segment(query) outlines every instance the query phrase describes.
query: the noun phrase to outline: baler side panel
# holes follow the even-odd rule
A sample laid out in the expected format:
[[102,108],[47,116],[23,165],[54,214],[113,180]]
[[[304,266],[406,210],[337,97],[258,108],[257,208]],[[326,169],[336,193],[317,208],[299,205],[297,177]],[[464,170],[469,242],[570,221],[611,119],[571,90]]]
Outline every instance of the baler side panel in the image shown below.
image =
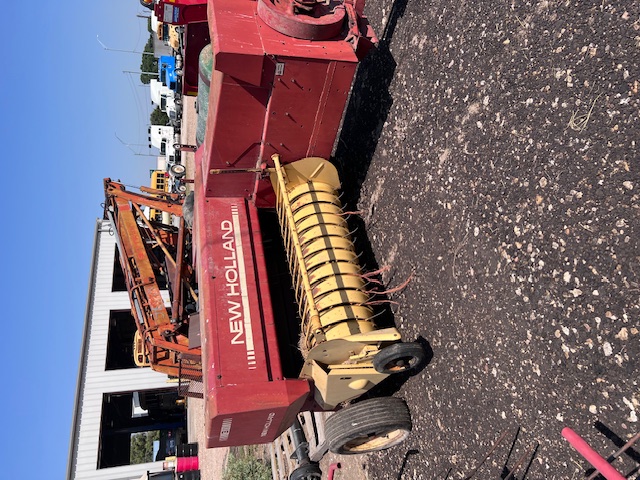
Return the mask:
[[326,158],[330,156],[348,96],[356,65],[348,62],[323,61],[301,58],[286,58],[278,57],[277,61],[283,63],[283,74],[277,77],[274,84],[267,114],[269,121],[266,128],[264,158],[268,158],[274,153],[278,153],[289,161],[309,156],[320,156]]
[[209,2],[210,31],[213,50],[213,66],[210,86],[208,118],[203,147],[204,151],[203,173],[205,180],[205,195],[219,197],[242,196],[248,197],[253,193],[255,185],[255,175],[247,174],[235,176],[232,183],[226,175],[210,174],[211,169],[238,169],[255,168],[259,163],[266,111],[273,79],[273,62],[266,58],[255,23],[255,7],[252,2],[223,1]]
[[205,404],[205,417],[208,448],[269,443],[274,440],[291,426],[295,417],[310,398],[311,386],[307,380],[293,379],[256,384],[246,383],[226,387],[210,393]]
[[[253,247],[247,216],[248,205],[243,198],[209,198],[204,201],[204,206],[198,214],[198,220],[203,222],[200,226],[201,234],[199,248],[202,264],[205,258],[207,263],[204,278],[199,278],[199,291],[206,291],[207,303],[201,304],[200,315],[205,317],[205,328],[209,340],[208,323],[217,322],[217,336],[213,339],[219,348],[224,352],[214,379],[209,376],[209,385],[223,385],[231,383],[270,381],[269,366],[263,333],[261,305],[256,302],[259,287],[256,281]],[[215,348],[212,344],[206,348]]]
[[236,175],[231,182],[227,175],[211,174],[210,169],[240,169],[255,168],[258,163],[264,123],[264,115],[270,91],[267,89],[239,83],[231,77],[214,69],[211,84],[207,128],[204,139],[206,160],[203,165],[203,172],[206,176],[205,195],[223,197],[242,196],[248,197],[253,191],[255,175],[249,174]]
[[[307,380],[297,379],[283,380],[263,250],[256,208],[242,198],[210,198],[196,194],[194,208],[194,248],[198,253],[197,269],[200,298],[200,309],[205,395],[205,414],[207,446],[212,447],[266,443],[273,440],[287,428],[305,403],[311,400],[311,386]],[[200,150],[196,155],[195,190],[201,192],[204,187],[201,164],[204,160]],[[249,351],[247,321],[250,325],[254,349]],[[232,182],[236,174],[226,177]],[[245,327],[240,335],[240,326]]]

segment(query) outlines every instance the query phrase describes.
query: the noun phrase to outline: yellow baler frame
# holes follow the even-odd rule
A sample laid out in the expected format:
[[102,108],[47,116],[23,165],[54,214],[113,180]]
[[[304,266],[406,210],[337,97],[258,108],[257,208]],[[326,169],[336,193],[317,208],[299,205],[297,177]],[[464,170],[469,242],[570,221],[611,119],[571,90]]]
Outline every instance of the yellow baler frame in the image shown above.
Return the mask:
[[281,164],[279,155],[273,155],[274,168],[270,170],[270,177],[276,196],[276,206],[301,320],[301,347],[305,361],[300,377],[313,379],[316,389],[316,400],[323,408],[332,409],[341,403],[359,396],[389,376],[374,369],[372,360],[382,347],[402,340],[396,328],[376,329],[373,321],[374,311],[368,304],[369,297],[349,232],[338,194],[340,183],[336,168],[327,160],[317,157],[308,157],[286,165]]

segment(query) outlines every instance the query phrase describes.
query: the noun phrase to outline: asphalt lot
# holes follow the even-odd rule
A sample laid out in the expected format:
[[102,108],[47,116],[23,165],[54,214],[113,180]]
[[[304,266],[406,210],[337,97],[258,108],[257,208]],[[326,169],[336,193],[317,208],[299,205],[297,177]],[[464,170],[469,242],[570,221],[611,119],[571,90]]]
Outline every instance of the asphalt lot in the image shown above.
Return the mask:
[[[582,479],[590,466],[560,437],[561,428],[570,426],[606,457],[639,430],[639,319],[640,249],[638,244],[640,176],[638,172],[640,9],[637,1],[397,1],[393,4],[370,0],[365,11],[382,39],[379,50],[362,63],[336,155],[350,208],[362,212],[358,233],[361,249],[368,254],[368,269],[391,267],[382,277],[390,288],[411,277],[407,289],[391,297],[393,319],[408,340],[420,339],[431,352],[432,360],[417,376],[388,383],[385,390],[407,400],[414,418],[414,433],[402,447],[350,461],[371,478],[433,479],[465,477],[504,431],[507,436],[473,478],[505,478],[520,463],[512,479]],[[640,446],[614,465],[636,479]]]

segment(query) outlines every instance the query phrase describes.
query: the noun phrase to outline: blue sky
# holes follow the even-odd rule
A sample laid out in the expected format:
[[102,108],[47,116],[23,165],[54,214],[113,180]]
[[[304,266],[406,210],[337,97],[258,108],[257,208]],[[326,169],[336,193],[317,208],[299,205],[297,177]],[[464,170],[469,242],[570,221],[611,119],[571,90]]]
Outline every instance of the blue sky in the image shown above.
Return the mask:
[[[4,73],[0,78],[0,104],[4,175],[4,229],[1,242],[6,267],[1,277],[4,296],[4,392],[0,399],[3,415],[0,449],[6,456],[3,478],[61,479],[65,476],[88,284],[95,220],[102,215],[102,177],[121,178],[126,184],[148,184],[148,171],[155,166],[155,157],[135,155],[133,151],[146,154],[148,117],[151,112],[148,87],[141,87],[138,75],[122,74],[122,70],[139,70],[141,55],[105,51],[96,40],[97,35],[108,48],[140,52],[148,38],[145,21],[137,14],[148,14],[136,0],[118,0],[111,2],[82,2],[71,0],[60,2],[6,2],[2,8],[9,21],[4,23]],[[144,145],[126,147],[115,137],[116,133],[125,143]]]

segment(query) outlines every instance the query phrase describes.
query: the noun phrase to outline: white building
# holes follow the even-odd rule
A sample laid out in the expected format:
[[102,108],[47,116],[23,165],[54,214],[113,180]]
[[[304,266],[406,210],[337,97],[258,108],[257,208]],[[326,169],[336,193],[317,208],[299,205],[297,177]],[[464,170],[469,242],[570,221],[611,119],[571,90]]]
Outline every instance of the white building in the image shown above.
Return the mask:
[[[180,419],[180,407],[170,400],[177,394],[176,383],[167,384],[167,376],[133,365],[133,335],[135,324],[130,313],[130,303],[116,256],[116,241],[108,220],[97,220],[82,347],[76,394],[66,480],[102,479],[117,480],[139,479],[144,472],[162,470],[162,461],[129,465],[130,435],[151,430],[174,436],[184,423],[184,411]],[[158,446],[162,452],[168,443],[161,435]]]

